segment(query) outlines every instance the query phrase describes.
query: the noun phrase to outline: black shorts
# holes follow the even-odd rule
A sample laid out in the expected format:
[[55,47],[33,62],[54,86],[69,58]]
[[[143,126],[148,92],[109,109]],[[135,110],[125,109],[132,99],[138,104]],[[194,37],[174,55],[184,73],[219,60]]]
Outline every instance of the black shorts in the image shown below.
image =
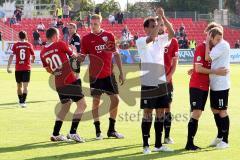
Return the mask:
[[111,76],[104,78],[99,79],[93,78],[90,77],[90,84],[91,92],[91,96],[99,96],[103,94],[104,93],[108,94],[109,95],[119,94],[118,85],[114,74],[111,75]]
[[82,92],[81,80],[79,78],[78,80],[74,82],[70,85],[67,85],[61,88],[58,88],[57,90],[59,97],[60,100],[62,104],[66,103],[71,100],[74,102],[76,102],[82,99],[84,96]]
[[190,88],[189,91],[190,96],[190,100],[191,112],[194,110],[200,110],[204,111],[205,106],[208,96],[208,91],[206,91],[196,88]]
[[168,94],[167,84],[162,84],[158,86],[141,86],[141,104],[140,108],[143,109],[154,109],[165,108],[169,108],[170,100],[170,96]]
[[70,65],[74,73],[75,72],[76,73],[80,73],[80,62],[77,60],[73,58],[70,58]]
[[25,70],[27,71],[15,71],[15,78],[17,83],[25,82],[29,82],[30,81],[30,77],[31,71],[29,70]]
[[229,89],[225,90],[217,91],[212,91],[211,89],[210,94],[210,100],[211,108],[219,110],[227,110],[228,104]]

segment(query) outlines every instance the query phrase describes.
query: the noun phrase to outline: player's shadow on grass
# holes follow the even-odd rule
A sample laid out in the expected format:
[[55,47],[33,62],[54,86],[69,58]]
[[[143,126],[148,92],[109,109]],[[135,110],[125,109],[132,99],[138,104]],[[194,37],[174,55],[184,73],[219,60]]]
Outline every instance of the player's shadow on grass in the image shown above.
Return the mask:
[[[96,158],[88,159],[89,160],[120,160],[124,159],[125,160],[129,160],[138,159],[136,160],[143,159],[143,160],[150,159],[156,159],[168,157],[180,155],[189,154],[193,154],[202,152],[206,152],[215,150],[217,149],[206,147],[208,148],[203,148],[202,150],[196,151],[187,151],[184,149],[179,149],[175,150],[172,152],[152,152],[151,154],[145,155],[141,152],[134,153],[130,154],[126,154],[122,155],[112,156],[100,158]],[[141,147],[140,149],[142,149]]]
[[[119,141],[117,140],[121,141],[121,139],[117,139],[113,137],[108,138],[110,137],[104,137],[103,140],[105,141],[110,140],[114,140]],[[91,139],[86,139],[86,142],[91,142],[96,141],[96,142],[100,141],[95,138],[89,138]]]
[[0,153],[5,153],[12,152],[21,151],[33,149],[46,148],[56,147],[61,146],[70,145],[77,144],[73,142],[68,143],[64,142],[56,142],[58,143],[47,141],[43,141],[45,142],[39,142],[27,144],[22,145],[18,146],[8,147],[4,147],[0,148]]
[[[14,102],[10,103],[0,103],[0,108],[0,109],[3,108],[11,108],[9,107],[1,107],[2,106],[14,106],[15,109],[16,106],[14,105],[20,105],[18,103]],[[42,101],[28,101],[25,103],[29,104],[40,103],[51,101],[57,101],[55,100],[46,100]]]
[[142,149],[142,145],[138,144],[134,144],[136,145],[130,145],[114,147],[96,150],[87,151],[68,153],[63,154],[48,156],[38,157],[27,159],[25,160],[42,160],[61,159],[82,158],[86,158],[89,160],[122,160],[122,159],[126,160],[141,159],[145,160],[146,159],[157,159],[161,158],[174,156],[179,155],[189,154],[202,152],[206,152],[211,151],[216,149],[212,148],[206,148],[202,150],[198,151],[187,151],[184,149],[180,149],[176,150],[173,152],[161,152],[152,153],[148,155],[143,155],[142,152],[134,153],[130,154],[126,154],[126,153],[122,155],[113,156],[98,158],[88,158],[86,157],[100,155],[102,156],[104,153],[108,154],[110,153],[122,151],[130,149],[139,148],[140,151]]
[[5,107],[1,107],[0,105],[0,110],[4,110],[13,109],[20,108],[17,106]]
[[107,154],[120,151],[126,150],[134,148],[137,148],[143,145],[137,144],[133,144],[135,145],[130,145],[120,146],[108,148],[96,150],[85,151],[79,152],[68,153],[64,154],[48,156],[39,157],[27,159],[25,160],[44,160],[59,159],[63,159],[80,158],[85,158],[94,155],[102,154],[107,153]]

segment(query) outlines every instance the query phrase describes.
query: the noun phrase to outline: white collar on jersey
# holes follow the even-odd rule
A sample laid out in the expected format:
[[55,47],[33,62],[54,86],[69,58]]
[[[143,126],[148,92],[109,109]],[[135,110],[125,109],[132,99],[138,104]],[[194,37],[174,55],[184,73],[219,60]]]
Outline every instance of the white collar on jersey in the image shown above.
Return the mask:
[[19,40],[21,41],[17,41],[20,42],[28,42],[25,40]]
[[51,46],[54,42],[50,42],[52,43],[48,43],[43,47],[47,48]]

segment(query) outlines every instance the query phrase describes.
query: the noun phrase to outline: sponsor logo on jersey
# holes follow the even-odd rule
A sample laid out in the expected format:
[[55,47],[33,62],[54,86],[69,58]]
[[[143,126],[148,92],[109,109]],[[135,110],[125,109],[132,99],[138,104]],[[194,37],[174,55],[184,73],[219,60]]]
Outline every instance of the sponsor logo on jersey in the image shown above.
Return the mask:
[[96,49],[97,53],[101,53],[102,51],[106,49],[106,45],[104,44],[105,45],[101,45],[95,46],[95,51]]
[[108,37],[107,36],[103,36],[102,38],[104,42],[107,42],[108,41]]

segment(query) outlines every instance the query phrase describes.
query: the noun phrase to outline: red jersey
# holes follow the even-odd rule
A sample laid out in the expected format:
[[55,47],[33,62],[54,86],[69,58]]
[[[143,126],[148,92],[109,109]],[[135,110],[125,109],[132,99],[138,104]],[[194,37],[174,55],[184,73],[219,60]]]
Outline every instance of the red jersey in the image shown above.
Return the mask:
[[209,76],[208,74],[198,73],[195,70],[195,64],[201,64],[204,68],[211,69],[211,63],[207,61],[205,61],[205,43],[203,43],[198,46],[197,47],[194,55],[193,66],[194,70],[191,76],[190,83],[190,87],[193,88],[197,88],[206,91],[208,91],[209,87]]
[[113,53],[117,50],[116,48],[114,35],[108,32],[102,30],[99,34],[90,33],[83,37],[81,43],[81,53],[84,54],[88,54],[89,56],[90,62],[89,73],[91,77],[98,78],[104,78],[110,76],[112,73],[113,68],[112,63],[112,59]]
[[60,42],[55,42],[45,46],[42,50],[40,54],[41,62],[42,60],[43,67],[48,68],[52,71],[55,77],[55,82],[56,88],[61,88],[66,85],[71,84],[77,80],[70,66],[68,56],[72,57],[73,53],[68,47],[66,43],[62,41],[58,41]]
[[18,42],[14,44],[12,49],[13,53],[16,57],[16,62],[15,69],[16,71],[20,71],[31,70],[31,55],[35,56],[34,55],[34,53],[32,45],[28,42]]
[[172,62],[173,58],[178,58],[178,52],[179,48],[177,39],[175,38],[174,37],[171,41],[170,45],[166,47],[165,48],[164,60],[165,70],[166,75],[168,75],[171,71],[172,66]]

